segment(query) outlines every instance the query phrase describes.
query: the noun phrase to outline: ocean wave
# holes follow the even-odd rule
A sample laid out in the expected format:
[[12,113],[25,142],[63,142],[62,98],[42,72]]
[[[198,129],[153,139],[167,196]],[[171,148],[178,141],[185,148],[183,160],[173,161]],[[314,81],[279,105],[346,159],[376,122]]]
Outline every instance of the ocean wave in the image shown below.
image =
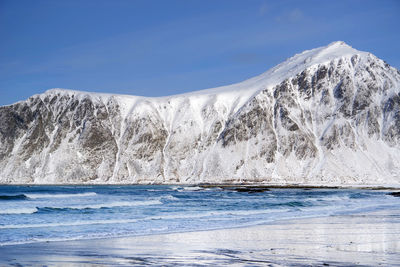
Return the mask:
[[29,198],[25,195],[23,194],[19,194],[17,195],[0,195],[0,200],[23,200]]
[[124,220],[104,220],[82,221],[69,222],[61,223],[54,223],[32,224],[28,224],[6,225],[0,225],[0,229],[12,229],[31,228],[36,228],[55,227],[76,226],[90,225],[103,224],[118,224],[129,223],[133,223],[138,221],[138,219],[126,219]]
[[203,218],[212,217],[216,219],[220,216],[240,216],[259,215],[275,213],[287,212],[287,210],[239,210],[235,211],[212,211],[193,214],[180,214],[168,215],[152,216],[140,218],[131,219],[113,220],[100,220],[67,222],[59,223],[28,224],[6,225],[0,225],[0,229],[9,229],[32,228],[56,227],[71,226],[95,225],[97,224],[118,224],[131,223],[143,221],[154,220],[163,220],[186,219],[196,219]]
[[178,200],[180,199],[176,197],[171,195],[165,195],[167,196],[162,196],[161,199],[172,200]]
[[59,211],[76,210],[97,209],[109,208],[120,207],[127,207],[142,206],[155,205],[164,204],[159,200],[150,200],[146,201],[142,201],[122,202],[114,202],[98,204],[79,205],[63,206],[38,207],[38,212],[50,212]]
[[348,201],[352,198],[351,197],[346,195],[347,196],[329,196],[311,197],[306,199],[307,201],[318,202],[324,201],[325,202],[339,202]]
[[44,242],[50,242],[69,241],[84,240],[86,239],[103,238],[102,236],[94,237],[96,236],[90,237],[92,236],[78,236],[74,237],[69,237],[49,238],[34,238],[25,240],[15,241],[10,241],[2,242],[0,243],[0,247],[2,246],[17,245],[28,244]]
[[25,194],[25,196],[31,199],[46,198],[60,198],[79,197],[88,197],[98,195],[94,192],[87,192],[85,193],[67,194]]
[[290,201],[288,202],[276,203],[272,204],[268,204],[267,206],[278,207],[282,206],[285,207],[309,207],[314,205],[310,202],[304,201]]
[[180,192],[188,192],[203,191],[204,189],[204,188],[196,186],[191,186],[189,187],[184,187],[179,190],[178,188],[179,193]]
[[170,188],[172,189],[172,190],[180,192],[190,192],[203,191],[206,189],[201,187],[195,186],[174,186]]
[[20,208],[8,209],[0,210],[0,214],[32,214],[38,211],[38,209],[34,207],[32,208]]
[[[114,238],[130,236],[133,236],[138,235],[131,232],[97,232],[97,233],[81,235],[71,236],[59,237],[55,237],[39,238],[41,237],[28,238],[24,240],[0,242],[0,248],[1,246],[12,245],[17,245],[34,243],[43,242],[50,242],[67,241],[84,240],[93,239]],[[156,231],[161,232],[159,231],[164,231],[168,229],[167,227],[164,227],[160,228],[151,228],[147,229],[149,233]]]
[[[218,216],[242,216],[246,217],[252,215],[263,215],[288,212],[290,210],[274,210],[270,209],[272,210],[237,210],[215,211],[210,211],[193,214],[179,214],[163,215],[147,217],[144,219],[151,220],[158,220],[179,219],[195,219],[211,217],[218,220]],[[219,218],[222,219],[224,218]]]

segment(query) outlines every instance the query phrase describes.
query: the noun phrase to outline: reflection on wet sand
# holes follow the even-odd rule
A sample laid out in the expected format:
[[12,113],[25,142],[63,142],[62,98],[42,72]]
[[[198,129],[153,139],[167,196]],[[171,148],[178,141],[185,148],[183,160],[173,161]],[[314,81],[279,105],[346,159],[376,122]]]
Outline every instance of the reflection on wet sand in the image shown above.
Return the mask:
[[328,266],[352,266],[356,265],[393,266],[400,262],[400,210],[390,210],[381,213],[377,212],[366,214],[338,216],[304,219],[293,221],[283,221],[272,224],[243,228],[158,235],[94,240],[41,243],[0,247],[0,265],[31,264],[38,264],[72,266],[79,264],[86,265],[160,265],[166,266],[189,265],[198,265],[277,266],[307,266],[311,265]]

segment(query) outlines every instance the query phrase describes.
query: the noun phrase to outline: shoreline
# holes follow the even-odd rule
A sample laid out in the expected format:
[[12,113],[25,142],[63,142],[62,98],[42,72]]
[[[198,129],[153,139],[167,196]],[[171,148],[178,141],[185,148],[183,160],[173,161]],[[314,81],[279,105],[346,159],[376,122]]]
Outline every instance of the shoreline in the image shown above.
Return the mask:
[[[180,231],[174,231],[166,233],[141,234],[135,235],[120,236],[100,237],[87,238],[81,239],[77,238],[61,240],[49,240],[37,241],[9,244],[0,244],[0,252],[2,247],[15,246],[22,246],[27,245],[55,243],[74,242],[86,242],[84,241],[93,242],[99,241],[102,242],[107,242],[107,240],[116,239],[121,239],[128,238],[130,239],[138,237],[154,236],[169,235],[176,234],[197,233],[213,231],[230,230],[245,228],[250,228],[270,225],[291,223],[298,220],[319,219],[330,217],[341,216],[347,216],[345,215],[325,215],[327,216],[319,215],[315,215],[311,216],[305,216],[297,218],[289,218],[273,220],[266,222],[243,225],[234,226],[226,228],[217,228],[203,229]],[[360,212],[348,216],[353,216],[359,214],[363,214]]]
[[112,265],[185,265],[198,263],[204,265],[244,265],[248,264],[263,265],[271,264],[275,266],[296,265],[352,265],[357,264],[377,266],[381,264],[385,266],[396,266],[400,259],[400,210],[385,210],[378,212],[366,212],[357,214],[329,216],[275,221],[267,224],[234,228],[137,236],[65,241],[55,241],[25,244],[0,246],[0,265],[10,266],[18,264],[27,265],[31,264],[62,265],[73,264]]
[[290,218],[273,220],[266,222],[245,225],[241,225],[224,228],[217,228],[203,229],[180,231],[174,231],[166,233],[141,234],[135,235],[120,236],[100,237],[87,238],[81,239],[77,238],[61,240],[49,240],[37,241],[9,244],[0,244],[0,252],[1,248],[11,246],[23,246],[27,245],[56,243],[73,242],[86,242],[84,241],[93,242],[97,241],[102,242],[107,242],[107,240],[118,239],[126,239],[124,238],[132,239],[137,237],[140,238],[149,236],[158,236],[178,234],[196,233],[217,231],[228,230],[232,230],[246,228],[260,227],[265,226],[279,224],[289,224],[295,221],[300,220],[304,220],[321,219],[330,217],[341,216],[357,216],[358,214],[362,214],[362,212],[349,215],[327,215],[325,216],[321,215],[305,216],[297,218]]
[[187,184],[156,184],[148,183],[144,184],[126,183],[117,184],[87,183],[81,183],[77,184],[73,183],[57,184],[4,184],[0,183],[0,187],[5,186],[25,186],[29,187],[42,186],[105,186],[172,186],[191,187],[212,188],[219,188],[223,189],[227,188],[240,187],[246,188],[249,187],[259,188],[274,189],[349,189],[372,190],[400,190],[400,185],[360,185],[356,184],[352,185],[323,185],[301,184],[288,184],[284,185],[280,184],[256,183],[225,183],[215,184],[209,183]]

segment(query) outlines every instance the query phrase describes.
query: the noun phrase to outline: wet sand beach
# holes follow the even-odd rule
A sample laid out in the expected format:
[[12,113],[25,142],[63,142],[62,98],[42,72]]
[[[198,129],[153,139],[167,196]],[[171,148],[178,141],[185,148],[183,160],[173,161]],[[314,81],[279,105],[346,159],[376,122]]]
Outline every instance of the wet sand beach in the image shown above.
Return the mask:
[[228,229],[118,238],[38,243],[4,246],[0,247],[0,266],[126,266],[153,265],[172,266],[205,265],[214,266],[218,265],[243,266],[393,266],[400,266],[400,210],[386,210],[382,212],[365,213],[353,215],[344,215],[293,220],[279,221],[265,225]]

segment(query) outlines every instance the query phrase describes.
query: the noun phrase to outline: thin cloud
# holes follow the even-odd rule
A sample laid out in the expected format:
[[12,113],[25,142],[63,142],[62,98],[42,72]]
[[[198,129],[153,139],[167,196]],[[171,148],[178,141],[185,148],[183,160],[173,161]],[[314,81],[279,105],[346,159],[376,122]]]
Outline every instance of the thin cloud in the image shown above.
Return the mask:
[[276,21],[279,22],[292,22],[290,23],[298,22],[304,19],[305,17],[303,11],[297,8],[296,8],[294,9],[293,9],[288,12],[276,17]]
[[259,10],[259,14],[262,16],[263,16],[268,13],[269,8],[266,2],[265,2],[260,6]]
[[234,63],[245,64],[253,64],[261,62],[262,55],[255,53],[241,53],[233,56],[231,59]]

